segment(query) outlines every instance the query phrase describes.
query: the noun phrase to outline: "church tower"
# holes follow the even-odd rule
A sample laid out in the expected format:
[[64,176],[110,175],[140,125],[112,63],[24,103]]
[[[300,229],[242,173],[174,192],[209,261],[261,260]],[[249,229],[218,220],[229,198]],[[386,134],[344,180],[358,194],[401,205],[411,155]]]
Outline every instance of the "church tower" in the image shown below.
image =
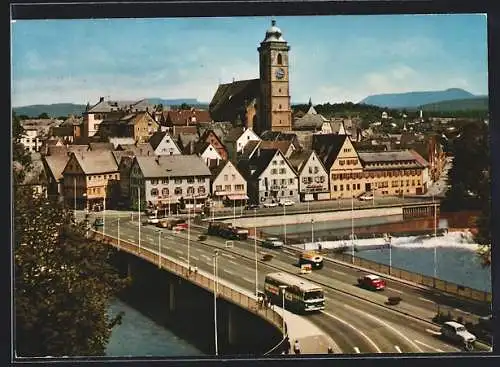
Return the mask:
[[266,33],[265,39],[260,43],[259,52],[260,88],[258,128],[258,133],[268,130],[277,131],[290,131],[292,128],[289,82],[289,60],[288,53],[290,48],[285,40],[283,39],[281,30],[276,26],[276,22],[273,18],[271,26]]

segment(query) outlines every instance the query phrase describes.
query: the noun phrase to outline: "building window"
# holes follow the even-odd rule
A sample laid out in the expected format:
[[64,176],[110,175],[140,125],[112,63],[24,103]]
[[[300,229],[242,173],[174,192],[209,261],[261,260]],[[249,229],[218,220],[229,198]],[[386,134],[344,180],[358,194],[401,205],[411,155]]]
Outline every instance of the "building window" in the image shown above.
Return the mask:
[[273,165],[277,165],[277,161],[275,160],[273,160],[272,163]]
[[339,165],[343,166],[345,163],[345,161],[343,160],[339,160]]
[[180,187],[176,187],[174,191],[175,194],[178,195],[182,195],[182,188]]
[[290,191],[289,194],[291,196],[293,196],[293,191]]
[[224,175],[224,181],[228,181],[228,175]]
[[346,184],[346,191],[349,191],[350,189],[350,184]]
[[279,171],[280,174],[285,174],[286,173],[286,169],[284,168],[280,168]]
[[194,194],[195,190],[193,186],[189,186],[187,189],[187,194],[190,195]]
[[283,191],[281,191],[281,195],[282,197],[285,196],[285,192]]
[[151,184],[153,185],[157,185],[158,184],[158,180],[154,179],[156,180],[151,180]]
[[163,179],[161,180],[162,184],[168,184],[168,179]]
[[343,191],[343,186],[341,183],[340,187],[340,191]]
[[278,53],[277,59],[277,63],[278,65],[282,65],[282,57],[281,53]]
[[163,188],[162,191],[162,196],[167,196],[169,195],[169,191],[168,188]]
[[334,185],[333,188],[336,193],[337,190],[337,185]]
[[222,191],[222,185],[216,185],[216,186],[215,190],[218,191]]
[[238,191],[243,191],[244,189],[244,185],[240,184],[236,184],[235,186],[235,190]]
[[198,183],[205,183],[205,178],[198,178]]
[[307,177],[303,177],[302,180],[303,184],[307,184],[308,180]]
[[175,180],[174,178],[174,183],[177,184],[182,184],[182,179],[180,179],[176,178]]
[[292,178],[289,179],[289,184],[293,184],[294,183],[294,179]]
[[271,174],[277,174],[277,169],[271,169]]
[[275,179],[272,180],[272,185],[276,185],[277,184],[277,180]]
[[152,189],[151,190],[151,196],[158,196],[158,189],[154,188]]
[[264,194],[265,197],[268,197],[269,195],[270,194],[266,191]]
[[204,186],[199,186],[198,189],[198,193],[200,194],[204,194],[205,192],[206,191]]
[[193,177],[189,177],[188,179],[187,177],[187,183],[189,184],[193,184],[195,181]]
[[414,186],[415,186],[415,180],[412,180],[412,181],[411,185]]
[[236,178],[235,174],[232,174],[232,180],[234,181]]
[[224,190],[224,191],[231,192],[231,185],[225,185]]

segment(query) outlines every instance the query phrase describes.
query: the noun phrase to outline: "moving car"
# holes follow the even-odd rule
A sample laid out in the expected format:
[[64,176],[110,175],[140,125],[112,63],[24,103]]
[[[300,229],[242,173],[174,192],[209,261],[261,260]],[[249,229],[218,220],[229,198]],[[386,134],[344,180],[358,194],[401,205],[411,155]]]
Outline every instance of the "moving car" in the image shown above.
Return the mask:
[[359,286],[367,289],[376,290],[384,290],[386,286],[385,281],[385,280],[380,278],[379,276],[371,274],[368,274],[358,278],[358,284]]
[[319,254],[313,251],[304,251],[306,252],[302,252],[299,256],[299,266],[301,266],[305,264],[310,264],[313,269],[321,269],[323,266],[323,257]]
[[267,202],[262,205],[266,208],[277,207],[278,205],[278,203],[272,202]]
[[284,245],[283,241],[282,241],[277,237],[268,237],[263,241],[262,245],[263,247],[272,248],[282,248]]
[[374,197],[373,192],[366,192],[359,196],[359,200],[364,201],[373,200]]
[[279,202],[279,205],[282,206],[291,206],[295,204],[294,201],[290,200],[286,199],[288,200],[283,200]]
[[104,225],[104,221],[102,217],[97,217],[94,222],[94,227],[100,227]]
[[468,349],[471,348],[476,340],[476,337],[465,328],[465,326],[457,322],[452,321],[448,321],[443,324],[441,328],[441,333],[443,337],[453,341],[457,343],[462,344]]
[[160,222],[159,218],[158,218],[155,216],[149,216],[147,220],[147,223],[150,224],[158,224]]

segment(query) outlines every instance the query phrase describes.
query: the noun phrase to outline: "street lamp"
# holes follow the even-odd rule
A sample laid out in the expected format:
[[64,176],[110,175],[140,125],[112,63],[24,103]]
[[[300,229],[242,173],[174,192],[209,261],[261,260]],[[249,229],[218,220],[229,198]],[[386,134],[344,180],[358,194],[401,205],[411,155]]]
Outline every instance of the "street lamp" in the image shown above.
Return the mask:
[[437,230],[437,204],[436,206],[434,195],[432,197],[434,209],[434,278],[437,278]]
[[214,297],[214,337],[215,351],[215,355],[218,356],[218,351],[217,330],[217,290],[218,286],[217,269],[217,258],[219,253],[218,250],[214,250],[213,260],[214,282],[214,287],[213,291]]
[[117,220],[117,235],[118,243],[117,241],[118,247],[119,250],[120,248],[120,217],[118,217]]
[[190,230],[191,226],[190,217],[190,207],[188,207],[188,233],[187,242],[188,246],[187,261],[188,269],[189,273],[191,272],[190,261]]
[[285,285],[280,285],[279,287],[281,291],[282,295],[282,320],[283,336],[285,337],[286,332],[285,329],[285,293],[287,286]]
[[169,219],[171,216],[171,184],[170,186],[171,178],[170,173],[172,170],[170,169],[165,170],[167,171],[168,187],[168,213]]
[[351,260],[353,264],[354,262],[354,196],[351,191]]
[[254,208],[254,243],[255,263],[255,292],[256,298],[258,295],[258,269],[257,250],[257,234],[256,215],[256,208]]
[[286,218],[286,205],[283,204],[283,216],[284,232],[284,243],[286,246],[287,235]]
[[104,188],[104,193],[103,210],[103,234],[105,234],[106,218],[106,193],[107,185],[105,185]]
[[314,220],[315,219],[311,218],[311,243],[314,243]]
[[157,230],[158,234],[158,257],[158,267],[161,268],[161,230]]
[[141,205],[140,190],[140,186],[139,184],[137,188],[138,196],[138,231],[139,229],[138,236],[138,246],[139,254],[141,251],[141,208],[140,210]]
[[74,189],[74,211],[75,223],[76,221],[76,176],[73,177]]

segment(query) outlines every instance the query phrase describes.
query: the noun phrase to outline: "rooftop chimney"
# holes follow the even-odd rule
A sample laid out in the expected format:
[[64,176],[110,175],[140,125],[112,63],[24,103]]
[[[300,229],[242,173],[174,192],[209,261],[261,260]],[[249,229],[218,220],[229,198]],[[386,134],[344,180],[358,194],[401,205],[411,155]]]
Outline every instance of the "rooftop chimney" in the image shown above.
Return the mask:
[[104,101],[104,97],[100,97],[99,102],[100,103]]

